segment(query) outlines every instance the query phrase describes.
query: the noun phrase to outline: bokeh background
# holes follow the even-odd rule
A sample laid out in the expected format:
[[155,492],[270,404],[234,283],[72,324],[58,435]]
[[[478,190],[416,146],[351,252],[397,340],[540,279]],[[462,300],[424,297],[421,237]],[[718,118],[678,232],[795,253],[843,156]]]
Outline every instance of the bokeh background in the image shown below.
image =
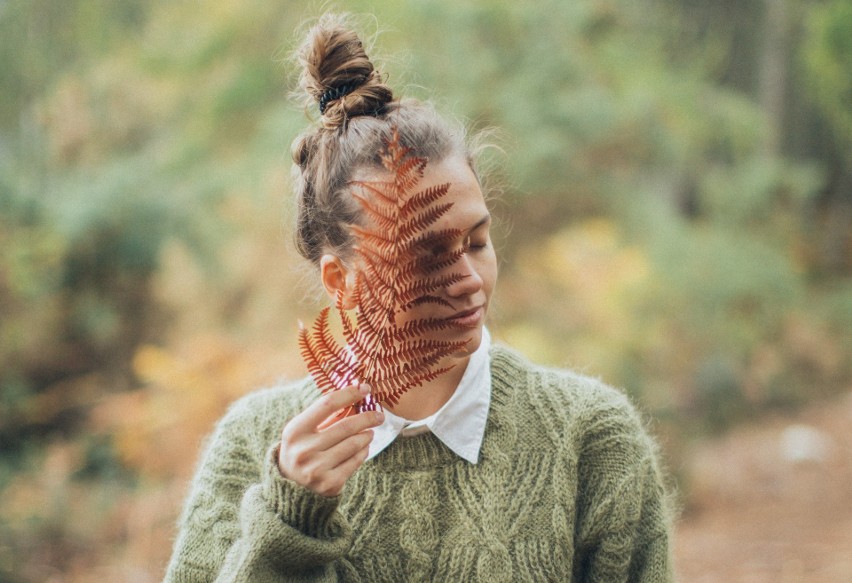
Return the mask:
[[[502,271],[490,325],[495,336],[544,363],[575,368],[624,388],[645,411],[661,442],[682,509],[676,549],[678,570],[683,581],[852,581],[852,105],[852,4],[847,0],[537,0],[392,0],[342,3],[333,7],[376,16],[360,19],[390,82],[401,94],[434,99],[442,110],[479,128],[499,128],[486,155]],[[298,319],[312,319],[321,303],[310,272],[292,250],[288,144],[309,120],[287,95],[295,86],[291,52],[323,5],[281,0],[0,0],[0,580],[10,583],[48,582],[159,581],[168,558],[176,519],[202,440],[230,402],[256,387],[305,374],[295,346]]]

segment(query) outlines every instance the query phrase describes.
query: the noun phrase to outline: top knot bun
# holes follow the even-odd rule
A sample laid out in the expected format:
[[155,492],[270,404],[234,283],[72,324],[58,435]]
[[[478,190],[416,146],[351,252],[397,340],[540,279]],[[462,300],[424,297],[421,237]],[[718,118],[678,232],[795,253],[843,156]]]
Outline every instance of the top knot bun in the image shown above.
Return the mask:
[[393,100],[393,92],[383,82],[380,74],[369,59],[357,34],[352,31],[341,16],[325,14],[308,33],[306,40],[299,52],[299,59],[302,66],[300,85],[314,103],[320,106],[323,128],[334,129],[340,127],[350,118],[363,115],[376,115],[382,113],[386,104]]
[[353,240],[350,226],[362,223],[362,208],[353,196],[352,182],[363,172],[386,172],[380,155],[395,131],[405,147],[416,149],[417,156],[436,163],[452,155],[461,155],[473,166],[474,154],[468,146],[464,126],[444,120],[430,104],[411,99],[397,100],[369,59],[358,36],[340,15],[324,15],[309,31],[297,54],[301,71],[300,82],[310,112],[320,110],[322,127],[311,124],[292,142],[293,169],[293,190],[297,207],[295,237],[298,251],[319,268],[323,254],[331,253],[345,260],[353,257]]

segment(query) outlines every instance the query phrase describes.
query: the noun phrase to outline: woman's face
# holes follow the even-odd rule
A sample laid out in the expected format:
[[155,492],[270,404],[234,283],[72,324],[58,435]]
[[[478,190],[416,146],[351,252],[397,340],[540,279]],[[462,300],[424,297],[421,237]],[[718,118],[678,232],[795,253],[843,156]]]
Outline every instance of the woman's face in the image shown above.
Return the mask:
[[427,165],[423,179],[417,185],[418,190],[446,183],[450,184],[447,194],[441,199],[440,203],[453,203],[451,209],[432,225],[431,230],[455,229],[464,233],[458,240],[448,242],[452,249],[465,246],[469,249],[456,263],[446,269],[446,273],[460,273],[466,277],[434,293],[453,306],[426,304],[413,317],[434,317],[447,319],[456,325],[442,332],[442,338],[453,340],[470,340],[461,357],[467,356],[476,350],[481,343],[483,326],[497,278],[497,259],[490,236],[491,216],[486,205],[480,185],[464,156],[455,155],[433,165]]
[[[479,183],[464,156],[456,155],[434,164],[427,164],[423,178],[415,186],[418,191],[444,184],[450,185],[446,195],[440,199],[440,203],[452,203],[453,207],[429,227],[429,231],[435,232],[447,229],[457,230],[464,233],[456,240],[441,242],[450,248],[435,249],[434,252],[451,251],[464,246],[468,249],[454,264],[433,275],[460,274],[464,276],[461,280],[431,293],[446,301],[447,305],[426,303],[401,314],[397,319],[397,324],[402,325],[408,320],[420,318],[436,318],[445,319],[455,324],[433,336],[445,340],[456,341],[467,340],[466,348],[455,357],[466,358],[481,345],[483,326],[497,278],[497,262],[490,235],[491,217],[486,205]],[[387,177],[374,175],[357,177],[364,180],[383,180]]]

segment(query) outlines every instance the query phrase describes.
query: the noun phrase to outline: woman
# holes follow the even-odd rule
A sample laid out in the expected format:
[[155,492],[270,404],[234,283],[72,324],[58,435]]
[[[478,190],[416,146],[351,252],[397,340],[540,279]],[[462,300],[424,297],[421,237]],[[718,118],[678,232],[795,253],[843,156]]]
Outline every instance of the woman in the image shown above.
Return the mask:
[[320,396],[310,380],[251,394],[234,405],[215,430],[193,482],[166,579],[174,582],[223,581],[670,581],[670,514],[653,443],[626,397],[594,380],[569,372],[537,367],[507,348],[492,343],[484,324],[498,272],[489,232],[490,218],[463,129],[444,121],[428,104],[395,99],[366,55],[359,39],[338,17],[326,16],[311,30],[300,54],[304,69],[300,83],[321,110],[322,128],[309,130],[293,144],[298,202],[297,242],[300,252],[317,267],[329,296],[351,305],[357,264],[349,228],[363,217],[352,196],[352,182],[388,178],[376,155],[394,132],[428,162],[420,187],[449,183],[446,200],[454,204],[433,228],[459,230],[453,244],[464,251],[452,270],[463,274],[439,290],[442,302],[421,306],[421,313],[453,323],[441,337],[466,343],[445,362],[454,368],[425,386],[407,391],[394,406],[336,419],[337,412],[362,400],[370,388],[356,385]]

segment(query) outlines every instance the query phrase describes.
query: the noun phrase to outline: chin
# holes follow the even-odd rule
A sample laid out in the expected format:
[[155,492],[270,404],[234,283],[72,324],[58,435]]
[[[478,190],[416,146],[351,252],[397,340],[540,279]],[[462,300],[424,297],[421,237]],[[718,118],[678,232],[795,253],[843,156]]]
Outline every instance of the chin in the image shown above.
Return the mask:
[[481,346],[482,340],[482,327],[480,326],[475,328],[462,330],[459,339],[462,340],[468,340],[467,345],[454,355],[459,358],[466,358],[470,356]]

